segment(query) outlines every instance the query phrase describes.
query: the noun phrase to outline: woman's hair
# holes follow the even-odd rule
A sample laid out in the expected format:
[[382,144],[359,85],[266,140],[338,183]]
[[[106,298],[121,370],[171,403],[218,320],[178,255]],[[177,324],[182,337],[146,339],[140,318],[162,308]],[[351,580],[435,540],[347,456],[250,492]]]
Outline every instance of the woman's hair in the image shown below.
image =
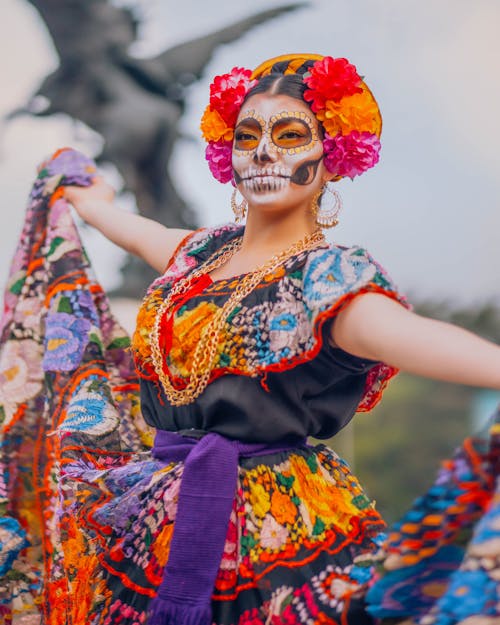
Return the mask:
[[[280,95],[285,95],[298,100],[306,105],[310,109],[313,116],[316,116],[310,107],[310,103],[304,99],[304,93],[308,87],[303,81],[302,75],[292,74],[288,74],[270,73],[260,79],[256,86],[250,89],[242,103],[243,108],[248,99],[257,94]],[[321,139],[325,138],[322,124],[318,122],[318,132]]]
[[254,87],[250,89],[245,98],[244,102],[252,96],[262,93],[268,93],[272,95],[286,95],[302,101],[309,106],[309,104],[304,98],[304,93],[308,87],[303,80],[303,75],[311,68],[315,61],[305,61],[294,73],[284,74],[289,65],[289,61],[283,61],[274,64],[269,73],[259,79],[258,83]]

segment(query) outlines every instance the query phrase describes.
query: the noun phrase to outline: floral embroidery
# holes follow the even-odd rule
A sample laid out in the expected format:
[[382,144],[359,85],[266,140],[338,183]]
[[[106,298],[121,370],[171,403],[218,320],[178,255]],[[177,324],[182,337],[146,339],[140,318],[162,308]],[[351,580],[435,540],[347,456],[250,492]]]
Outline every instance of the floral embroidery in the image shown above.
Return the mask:
[[27,215],[9,276],[1,328],[0,361],[0,622],[9,623],[13,620],[48,623],[87,622],[95,599],[101,608],[109,605],[110,593],[92,545],[100,540],[92,530],[88,536],[79,530],[85,526],[96,502],[105,503],[107,496],[83,481],[74,480],[74,475],[90,477],[84,457],[95,459],[94,470],[116,468],[128,461],[132,453],[145,450],[150,436],[139,412],[138,385],[130,355],[124,350],[130,341],[110,313],[108,302],[92,274],[67,204],[62,198],[61,186],[65,184],[88,185],[96,169],[92,161],[72,150],[60,150],[41,167],[31,192]]
[[282,525],[271,515],[266,515],[263,522],[260,533],[260,543],[264,549],[277,550],[286,544],[289,534],[288,530]]
[[25,329],[39,333],[40,329],[39,317],[43,304],[38,297],[28,297],[30,298],[25,298],[20,301],[16,308],[14,316],[14,322]]
[[11,420],[18,409],[19,405],[35,397],[41,389],[42,370],[39,362],[40,347],[35,341],[27,339],[22,341],[11,341],[6,343],[0,355],[0,424],[7,425]]
[[53,313],[47,316],[46,325],[46,335],[45,352],[43,362],[43,368],[47,371],[69,371],[76,368],[80,362],[84,351],[88,342],[88,337],[91,324],[87,319],[80,318],[76,318],[69,314],[65,313]]
[[89,434],[102,433],[111,431],[117,427],[119,421],[119,417],[114,407],[103,397],[101,393],[84,391],[76,394],[71,401],[64,420],[60,425],[59,430],[69,432],[80,431],[84,431]]
[[[0,616],[4,622],[29,620],[57,625],[86,622],[90,625],[146,625],[151,598],[157,593],[172,540],[184,463],[164,464],[151,456],[149,432],[139,416],[138,383],[127,347],[128,338],[110,314],[105,296],[93,278],[80,244],[68,254],[54,255],[42,273],[40,249],[32,255],[30,245],[34,231],[42,248],[47,235],[48,198],[56,196],[64,173],[49,166],[35,185],[16,264],[9,281],[10,302],[0,348]],[[385,537],[383,522],[345,463],[327,446],[307,446],[240,460],[236,493],[213,595],[214,625],[301,625],[354,624],[366,616],[366,587],[379,576],[368,596],[374,616],[401,619],[401,606],[420,625],[456,625],[471,617],[498,618],[498,578],[500,567],[498,471],[500,427],[497,419],[491,430],[491,446],[479,439],[469,440],[452,460],[445,462],[434,486]],[[336,312],[336,304],[367,288],[395,294],[383,273],[362,250],[337,248],[301,258],[259,285],[254,301],[246,302],[229,324],[237,348],[220,354],[244,369],[252,358],[287,358],[307,340],[297,329]],[[204,231],[191,234],[167,272],[154,283],[143,308],[146,321],[168,285],[211,253],[211,238]],[[66,363],[79,361],[76,369],[42,370],[42,354],[50,361],[59,345],[49,351],[49,340],[58,337],[58,327],[68,332]],[[193,310],[192,321],[214,313],[211,308],[189,299],[177,302],[180,321]],[[73,175],[84,183],[87,160],[71,159]],[[224,293],[235,285],[233,281],[206,284],[211,294]],[[53,317],[54,334],[42,345],[37,329],[49,326]],[[300,303],[293,320],[285,310],[290,298]],[[249,327],[257,344],[255,356],[245,341]],[[147,357],[147,336],[141,335],[141,357]],[[304,284],[305,273],[324,284]],[[373,394],[384,379],[372,377]],[[26,310],[34,310],[39,321],[28,320]],[[226,237],[238,232],[233,229],[222,229]],[[337,299],[328,298],[329,287]],[[266,303],[268,291],[275,297]]]
[[0,518],[0,577],[6,575],[21,549],[27,546],[26,534],[15,519],[6,517],[7,518]]
[[192,366],[192,357],[206,323],[211,319],[218,309],[216,305],[209,302],[200,302],[197,307],[186,312],[180,316],[179,321],[175,326],[175,333],[172,334],[172,344],[170,353],[174,375],[179,375],[184,377],[188,376]]
[[[368,291],[382,292],[404,303],[383,270],[361,247],[329,246],[302,253],[289,260],[281,270],[263,280],[256,290],[265,290],[265,296],[256,298],[247,297],[229,318],[221,335],[218,351],[218,363],[212,373],[211,381],[224,373],[235,373],[253,377],[265,375],[267,371],[283,371],[313,359],[321,348],[321,324],[329,317],[334,316],[344,301],[358,293]],[[194,349],[205,326],[230,294],[234,281],[210,283],[201,291],[199,279],[184,298],[175,304],[173,327],[163,327],[160,333],[163,346],[170,345],[166,353],[165,363],[171,378],[178,385],[185,384],[189,376]],[[171,287],[180,277],[187,274],[225,242],[239,235],[242,229],[231,224],[211,230],[197,231],[176,254],[175,261],[162,276],[153,283],[138,314],[138,328],[132,342],[139,374],[148,379],[155,379],[155,374],[152,368],[150,338],[156,311]],[[386,383],[396,370],[380,363],[372,370],[359,410],[368,410],[379,400]]]

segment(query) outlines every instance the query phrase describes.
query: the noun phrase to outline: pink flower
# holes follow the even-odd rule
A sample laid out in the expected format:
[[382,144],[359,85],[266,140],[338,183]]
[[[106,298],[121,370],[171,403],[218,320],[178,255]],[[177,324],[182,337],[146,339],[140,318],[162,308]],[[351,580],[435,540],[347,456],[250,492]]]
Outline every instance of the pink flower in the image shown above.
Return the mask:
[[32,297],[19,300],[14,313],[14,321],[20,324],[27,329],[34,330],[39,332],[40,328],[40,312],[44,303],[37,297]]
[[321,109],[325,108],[327,100],[332,100],[338,103],[342,98],[358,93],[362,93],[361,83],[361,79],[357,72],[356,67],[350,63],[344,58],[334,59],[331,57],[325,57],[321,60],[315,62],[308,76],[303,79],[309,88],[304,94],[304,98],[311,103],[312,110],[316,113]]
[[3,407],[5,418],[3,425],[7,425],[15,413],[20,404],[34,398],[42,388],[41,347],[37,342],[31,339],[19,341],[9,341],[4,344],[0,356],[0,403]]
[[256,82],[250,80],[251,74],[251,70],[242,68],[234,67],[230,73],[215,77],[210,87],[210,108],[217,111],[221,116],[228,126],[234,127],[239,110],[249,90]]
[[367,132],[353,131],[347,135],[337,134],[334,138],[327,134],[323,142],[325,167],[330,172],[338,176],[352,178],[363,173],[373,166],[379,161],[380,143],[377,135]]
[[263,522],[260,534],[260,542],[263,548],[267,549],[268,548],[273,550],[280,549],[286,543],[289,533],[285,527],[281,525],[270,515],[266,515]]
[[223,183],[227,183],[233,179],[232,156],[232,141],[220,141],[210,141],[207,146],[205,156],[212,174],[217,180]]
[[163,497],[164,507],[167,517],[170,521],[174,521],[176,517],[178,505],[178,498],[180,487],[181,480],[177,478],[165,491]]

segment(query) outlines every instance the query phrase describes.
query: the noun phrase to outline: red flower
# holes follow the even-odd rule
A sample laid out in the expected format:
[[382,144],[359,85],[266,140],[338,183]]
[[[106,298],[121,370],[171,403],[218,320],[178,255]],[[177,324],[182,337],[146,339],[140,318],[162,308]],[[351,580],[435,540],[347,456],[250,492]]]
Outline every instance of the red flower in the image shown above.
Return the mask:
[[230,127],[235,125],[238,113],[245,97],[250,88],[256,83],[250,80],[251,70],[234,67],[230,73],[215,77],[213,82],[210,87],[210,107],[218,112],[226,123]]
[[335,59],[331,57],[326,57],[321,60],[314,63],[310,71],[310,75],[303,79],[309,88],[304,94],[304,98],[311,103],[312,110],[316,113],[320,110],[325,108],[327,100],[339,101],[343,98],[358,93],[362,93],[361,80],[354,65],[350,64],[347,59],[343,58]]

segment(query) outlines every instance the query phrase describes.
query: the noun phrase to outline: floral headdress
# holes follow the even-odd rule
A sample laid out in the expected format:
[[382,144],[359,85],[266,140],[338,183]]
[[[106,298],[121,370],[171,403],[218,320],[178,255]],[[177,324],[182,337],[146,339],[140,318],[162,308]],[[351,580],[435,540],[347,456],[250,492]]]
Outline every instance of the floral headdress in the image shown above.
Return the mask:
[[[278,63],[282,74],[300,73],[307,88],[304,97],[324,129],[323,147],[325,168],[338,180],[344,177],[354,178],[375,165],[379,161],[380,141],[382,122],[380,112],[375,98],[352,64],[346,59],[307,54],[292,54],[273,58],[265,62],[253,71],[236,67],[228,74],[216,77],[210,87],[210,103],[205,110],[201,123],[202,134],[207,142],[206,155],[210,170],[216,179],[224,183],[233,181],[231,158],[233,134],[239,110],[247,94],[260,78],[276,71],[275,67]],[[308,62],[307,70],[303,71]]]

